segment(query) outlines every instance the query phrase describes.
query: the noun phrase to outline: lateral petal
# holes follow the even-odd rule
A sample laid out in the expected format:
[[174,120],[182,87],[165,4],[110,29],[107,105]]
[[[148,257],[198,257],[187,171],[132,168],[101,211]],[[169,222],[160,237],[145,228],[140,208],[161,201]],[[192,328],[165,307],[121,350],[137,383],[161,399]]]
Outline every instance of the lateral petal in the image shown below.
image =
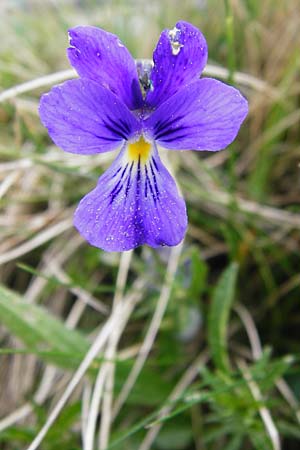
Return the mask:
[[172,30],[167,29],[162,32],[155,50],[153,54],[154,66],[150,75],[152,85],[152,89],[148,91],[146,98],[146,103],[151,107],[157,107],[183,87],[198,79],[207,61],[207,46],[205,38],[199,30],[189,23],[180,20]]
[[219,81],[206,77],[191,84],[178,92],[158,108],[145,122],[144,127],[146,135],[159,143],[162,147],[175,150],[202,150],[215,151],[223,149],[234,140],[240,127],[248,112],[248,103],[238,90]]
[[187,225],[187,218],[184,200],[179,196],[175,182],[160,160],[156,148],[152,148],[148,158],[144,162],[142,157],[133,157],[125,146],[110,168],[100,177],[97,187],[83,198],[75,211],[74,224],[83,237],[92,245],[108,251],[123,251],[131,249],[143,244],[155,247],[166,245],[173,246],[179,243],[183,239]]
[[97,82],[109,89],[121,99],[127,105],[129,109],[136,109],[141,107],[143,101],[138,79],[135,62],[127,48],[122,43],[118,37],[97,27],[89,26],[79,26],[69,30],[70,46],[67,51],[70,62],[80,76]]
[[42,123],[48,130],[49,134],[55,143],[67,152],[83,154],[91,154],[105,152],[118,148],[122,142],[134,136],[140,130],[140,123],[124,104],[111,92],[107,89],[92,81],[85,79],[77,79],[68,81],[60,85],[53,87],[49,93],[43,95],[40,102],[39,111]]

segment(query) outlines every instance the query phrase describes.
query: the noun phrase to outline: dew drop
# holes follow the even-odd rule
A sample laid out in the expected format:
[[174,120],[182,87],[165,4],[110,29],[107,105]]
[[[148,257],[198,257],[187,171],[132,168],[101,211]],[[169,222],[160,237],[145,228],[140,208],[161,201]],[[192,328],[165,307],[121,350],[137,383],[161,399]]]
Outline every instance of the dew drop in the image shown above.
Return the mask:
[[180,51],[183,46],[184,45],[179,42],[180,33],[182,32],[178,28],[174,27],[173,29],[169,30],[168,36],[169,36],[170,43],[171,45],[172,55],[177,56],[180,52]]

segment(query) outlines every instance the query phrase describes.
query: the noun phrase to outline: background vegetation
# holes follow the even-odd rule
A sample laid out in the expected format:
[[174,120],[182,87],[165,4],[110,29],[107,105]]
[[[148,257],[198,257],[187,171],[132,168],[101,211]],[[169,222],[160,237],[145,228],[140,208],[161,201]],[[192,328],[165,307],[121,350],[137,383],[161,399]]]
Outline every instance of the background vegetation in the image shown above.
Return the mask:
[[[0,30],[0,207],[0,335],[1,345],[0,386],[0,449],[87,450],[97,449],[212,450],[256,449],[293,450],[300,449],[300,372],[299,368],[300,286],[299,264],[300,224],[299,146],[300,130],[300,13],[299,0],[222,0],[83,1],[2,0],[0,4],[1,25]],[[88,246],[72,227],[72,213],[80,198],[91,189],[114,155],[83,157],[64,153],[52,144],[37,115],[39,96],[64,77],[60,74],[45,80],[43,76],[70,69],[64,52],[68,44],[67,29],[78,24],[94,24],[119,35],[135,57],[150,58],[161,29],[173,26],[179,18],[190,21],[204,31],[209,47],[209,65],[206,73],[238,86],[250,102],[250,113],[235,142],[225,151],[215,154],[188,152],[169,152],[169,163],[176,176],[188,206],[189,228],[183,245],[173,249],[154,250],[146,247],[122,255],[110,254]],[[24,89],[9,89],[32,80]]]

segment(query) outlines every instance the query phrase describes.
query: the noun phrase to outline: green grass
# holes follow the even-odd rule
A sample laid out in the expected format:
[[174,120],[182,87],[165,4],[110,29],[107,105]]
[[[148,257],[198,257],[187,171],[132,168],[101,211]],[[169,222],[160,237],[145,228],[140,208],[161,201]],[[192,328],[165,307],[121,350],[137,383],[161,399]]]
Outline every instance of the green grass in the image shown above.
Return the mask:
[[[161,29],[172,26],[180,19],[191,21],[203,31],[209,45],[209,64],[228,69],[228,78],[222,80],[236,85],[249,100],[250,113],[235,142],[221,153],[168,152],[169,162],[188,205],[189,227],[183,246],[176,250],[141,248],[129,255],[109,254],[87,245],[73,228],[71,220],[74,209],[80,198],[94,186],[98,177],[109,165],[114,155],[82,157],[65,153],[53,145],[39,120],[37,109],[40,95],[49,90],[50,84],[30,90],[0,103],[0,391],[0,447],[9,450],[28,448],[69,388],[71,379],[91,347],[112,322],[107,339],[95,349],[94,356],[42,441],[41,449],[87,450],[82,442],[83,436],[94,437],[94,449],[171,450],[298,450],[300,441],[299,262],[300,223],[299,156],[299,79],[300,13],[298,0],[185,1],[80,1],[56,2],[31,0],[1,2],[0,53],[0,92],[25,82],[69,68],[64,49],[68,46],[67,29],[78,24],[93,24],[119,35],[135,57],[150,58]],[[100,405],[95,408],[95,428],[85,429],[86,414],[100,386],[99,375],[104,381]],[[141,348],[148,356],[139,367],[126,394],[124,388],[141,358]]]

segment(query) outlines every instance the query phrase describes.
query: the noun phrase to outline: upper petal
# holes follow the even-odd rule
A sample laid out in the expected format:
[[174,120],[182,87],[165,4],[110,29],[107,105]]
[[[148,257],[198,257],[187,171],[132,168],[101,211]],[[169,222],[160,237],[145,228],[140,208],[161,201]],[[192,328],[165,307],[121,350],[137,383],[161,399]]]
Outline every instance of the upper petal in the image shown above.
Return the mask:
[[147,244],[153,247],[165,245],[173,246],[177,244],[183,239],[187,225],[187,218],[184,200],[179,196],[175,182],[160,160],[156,149],[154,147],[147,157],[139,156],[136,151],[130,152],[124,147],[120,154],[109,169],[100,177],[97,187],[83,198],[75,212],[74,223],[77,229],[90,244],[108,251],[123,251],[131,249],[143,244]]
[[47,129],[54,142],[64,150],[68,152],[84,154],[91,154],[109,151],[119,147],[120,143],[135,135],[140,127],[139,122],[126,106],[115,95],[105,88],[92,81],[84,79],[77,79],[68,81],[60,85],[53,87],[49,93],[43,95],[40,102],[39,111],[42,122]]
[[203,150],[216,151],[224,148],[234,140],[242,123],[248,113],[248,103],[238,90],[219,81],[208,78],[204,78],[193,83],[180,91],[160,106],[145,122],[145,128],[149,138],[153,138],[162,146],[169,149],[186,150]]
[[95,81],[108,88],[120,98],[122,99],[129,109],[138,109],[142,104],[142,96],[139,84],[137,72],[134,60],[129,52],[119,39],[118,37],[99,28],[91,26],[79,26],[69,30],[70,44],[68,51],[68,55],[70,62],[81,77],[87,78]]
[[194,81],[199,77],[207,61],[207,46],[205,38],[197,28],[187,22],[179,21],[171,31],[167,29],[162,32],[159,40],[153,55],[154,65],[150,77],[152,84],[152,88],[148,92],[146,98],[146,103],[151,107],[158,106],[171,96],[181,88]]

